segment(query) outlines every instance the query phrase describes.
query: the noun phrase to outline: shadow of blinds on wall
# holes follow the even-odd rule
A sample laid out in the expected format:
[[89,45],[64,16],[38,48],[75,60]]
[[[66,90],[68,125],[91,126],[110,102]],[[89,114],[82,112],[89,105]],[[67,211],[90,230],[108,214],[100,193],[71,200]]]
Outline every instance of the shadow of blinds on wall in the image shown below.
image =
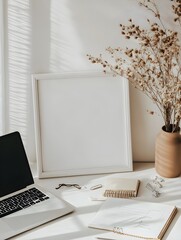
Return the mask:
[[6,3],[6,29],[7,45],[6,49],[7,53],[6,70],[6,94],[5,98],[6,104],[6,119],[5,130],[6,132],[19,131],[21,135],[26,148],[28,136],[28,130],[30,122],[30,103],[31,81],[31,42],[32,34],[31,17],[31,13],[30,0],[7,0]]

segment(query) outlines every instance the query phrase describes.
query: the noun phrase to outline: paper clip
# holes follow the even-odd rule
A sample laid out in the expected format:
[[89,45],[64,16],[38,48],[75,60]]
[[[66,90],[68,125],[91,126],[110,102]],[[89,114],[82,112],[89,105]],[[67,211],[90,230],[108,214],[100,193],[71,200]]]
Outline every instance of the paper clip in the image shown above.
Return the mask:
[[154,178],[155,181],[164,182],[166,181],[162,178],[157,176],[156,176]]
[[160,188],[164,187],[163,186],[161,183],[154,179],[153,182],[154,184]]
[[160,196],[160,192],[153,187],[150,183],[147,183],[146,188],[151,191],[153,196],[157,198],[158,197]]
[[90,188],[90,190],[95,190],[103,187],[102,184],[97,184],[99,185],[95,185]]
[[123,228],[118,226],[114,226],[116,227],[113,227],[113,232],[116,233],[123,234]]

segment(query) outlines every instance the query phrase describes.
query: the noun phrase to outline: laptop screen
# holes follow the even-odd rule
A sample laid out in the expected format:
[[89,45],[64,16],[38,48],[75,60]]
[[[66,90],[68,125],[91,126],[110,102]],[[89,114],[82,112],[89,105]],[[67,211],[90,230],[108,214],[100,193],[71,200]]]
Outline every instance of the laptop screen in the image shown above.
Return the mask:
[[25,151],[20,135],[18,132],[14,132],[0,137],[0,197],[1,197],[19,190],[26,187],[27,186],[34,183],[33,179],[26,154]]

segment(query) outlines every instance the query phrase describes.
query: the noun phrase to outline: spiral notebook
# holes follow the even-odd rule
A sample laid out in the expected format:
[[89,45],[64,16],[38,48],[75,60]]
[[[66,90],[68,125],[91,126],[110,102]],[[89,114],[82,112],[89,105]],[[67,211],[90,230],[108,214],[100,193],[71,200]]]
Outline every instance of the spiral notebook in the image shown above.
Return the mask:
[[106,197],[124,198],[136,197],[137,195],[140,183],[140,180],[136,179],[116,178],[112,178],[108,179],[106,184],[105,186],[105,190],[103,196]]
[[156,203],[139,201],[131,199],[117,198],[108,198],[102,205],[100,209],[95,216],[93,220],[89,225],[89,227],[94,228],[111,231],[115,233],[115,239],[117,239],[118,234],[120,234],[137,237],[137,238],[150,239],[155,239],[160,240],[162,238],[177,212],[177,207],[160,203]]

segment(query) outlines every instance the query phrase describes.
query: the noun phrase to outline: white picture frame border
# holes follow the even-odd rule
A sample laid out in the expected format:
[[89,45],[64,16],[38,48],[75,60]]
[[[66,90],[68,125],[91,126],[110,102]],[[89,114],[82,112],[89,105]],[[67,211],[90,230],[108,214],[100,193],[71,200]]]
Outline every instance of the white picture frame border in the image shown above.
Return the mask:
[[[131,137],[130,114],[129,88],[128,81],[124,78],[121,79],[122,83],[122,88],[120,89],[122,96],[122,100],[123,100],[122,104],[124,109],[122,122],[120,122],[125,129],[125,133],[127,133],[123,136],[126,144],[125,155],[126,153],[126,164],[121,164],[121,158],[120,160],[120,164],[114,166],[108,167],[104,167],[104,161],[102,167],[87,168],[79,169],[80,168],[74,169],[64,169],[62,163],[56,166],[56,170],[52,171],[44,170],[44,160],[42,157],[42,134],[40,130],[41,128],[41,121],[40,114],[41,106],[39,100],[39,95],[40,87],[39,85],[40,81],[49,80],[53,79],[59,81],[63,79],[76,78],[74,79],[85,78],[100,78],[113,77],[113,76],[98,72],[71,72],[73,73],[66,72],[63,73],[56,73],[36,74],[32,74],[32,83],[33,105],[34,118],[35,136],[36,156],[38,177],[41,178],[59,177],[72,176],[94,174],[111,173],[133,171],[132,149],[131,142]],[[84,159],[81,160],[84,161]]]

